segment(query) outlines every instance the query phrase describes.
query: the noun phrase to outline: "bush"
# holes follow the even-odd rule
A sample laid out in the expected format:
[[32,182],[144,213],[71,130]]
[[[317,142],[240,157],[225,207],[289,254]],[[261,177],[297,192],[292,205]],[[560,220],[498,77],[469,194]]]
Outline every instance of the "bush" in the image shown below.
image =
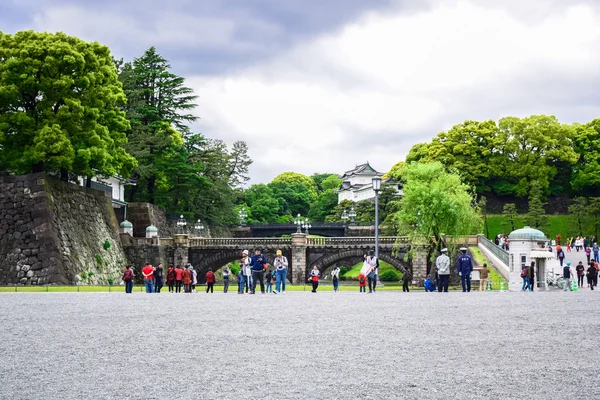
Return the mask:
[[103,259],[101,255],[100,254],[96,254],[95,257],[98,265],[102,265],[103,263]]
[[230,270],[232,275],[236,277],[240,270],[241,269],[239,265],[234,264],[230,264],[229,267]]
[[340,269],[340,275],[344,275],[348,270],[348,268],[344,266],[341,266]]
[[111,247],[111,242],[108,240],[106,240],[103,245],[104,249],[107,250]]
[[110,287],[111,286],[114,284],[114,280],[113,279],[109,279],[107,280]]
[[400,280],[402,278],[402,274],[399,271],[391,269],[386,269],[388,270],[382,271],[379,275],[379,279],[382,281],[392,282],[392,281],[396,282]]
[[87,274],[84,272],[83,271],[80,275],[80,276],[82,280],[86,280],[87,278]]

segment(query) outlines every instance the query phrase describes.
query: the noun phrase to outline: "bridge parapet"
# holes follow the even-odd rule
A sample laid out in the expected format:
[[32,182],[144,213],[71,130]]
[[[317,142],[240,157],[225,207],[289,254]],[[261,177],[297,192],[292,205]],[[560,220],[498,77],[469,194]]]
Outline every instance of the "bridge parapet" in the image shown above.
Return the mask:
[[[341,248],[356,247],[374,246],[374,237],[307,237],[307,245],[311,247],[337,247]],[[408,245],[409,241],[408,237],[400,236],[399,237],[393,236],[385,236],[379,238],[379,248],[391,248],[400,245]]]
[[190,247],[199,248],[233,248],[237,249],[244,248],[251,250],[255,248],[269,248],[290,247],[292,244],[292,238],[191,238],[189,241]]

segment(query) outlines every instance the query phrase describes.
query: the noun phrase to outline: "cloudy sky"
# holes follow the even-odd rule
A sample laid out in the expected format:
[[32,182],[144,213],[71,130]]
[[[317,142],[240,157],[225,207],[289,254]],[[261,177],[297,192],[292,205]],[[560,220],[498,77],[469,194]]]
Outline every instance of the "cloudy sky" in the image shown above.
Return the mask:
[[239,0],[95,0],[79,1],[57,0],[1,0],[0,5],[0,30],[11,32],[26,29],[63,32],[108,45],[116,56],[131,60],[153,44],[171,62],[174,72],[183,76],[199,96],[197,132],[229,142],[247,140],[251,150],[253,183],[267,182],[283,171],[340,173],[368,160],[375,168],[384,172],[403,158],[413,144],[425,141],[465,119],[497,119],[508,115],[553,114],[565,122],[586,122],[600,115],[600,51],[600,1],[590,0]]

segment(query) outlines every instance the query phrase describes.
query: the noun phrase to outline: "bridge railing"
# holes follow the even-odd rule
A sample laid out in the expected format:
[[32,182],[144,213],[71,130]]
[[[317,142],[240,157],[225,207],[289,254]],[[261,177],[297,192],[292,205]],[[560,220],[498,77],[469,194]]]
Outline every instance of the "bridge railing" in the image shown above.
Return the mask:
[[249,249],[268,246],[268,247],[289,246],[293,243],[291,238],[190,238],[190,247],[243,247]]
[[478,238],[479,243],[483,245],[487,249],[507,266],[509,265],[509,253],[482,235],[479,235]]
[[[366,244],[375,244],[375,237],[307,237],[307,245],[312,246],[350,246],[355,245],[362,246]],[[379,238],[379,246],[392,246],[398,244],[409,243],[408,237],[383,236]]]

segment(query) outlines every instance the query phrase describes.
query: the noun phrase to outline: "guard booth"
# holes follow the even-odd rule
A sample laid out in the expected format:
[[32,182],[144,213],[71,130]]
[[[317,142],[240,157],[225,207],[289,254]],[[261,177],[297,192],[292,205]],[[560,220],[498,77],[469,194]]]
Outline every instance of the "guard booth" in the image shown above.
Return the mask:
[[534,288],[540,290],[549,290],[546,279],[547,273],[547,263],[554,258],[550,247],[548,246],[549,240],[542,231],[526,226],[524,228],[515,230],[509,234],[509,291],[521,291],[523,278],[520,275],[523,267],[530,266],[532,261],[535,262],[534,279]]

